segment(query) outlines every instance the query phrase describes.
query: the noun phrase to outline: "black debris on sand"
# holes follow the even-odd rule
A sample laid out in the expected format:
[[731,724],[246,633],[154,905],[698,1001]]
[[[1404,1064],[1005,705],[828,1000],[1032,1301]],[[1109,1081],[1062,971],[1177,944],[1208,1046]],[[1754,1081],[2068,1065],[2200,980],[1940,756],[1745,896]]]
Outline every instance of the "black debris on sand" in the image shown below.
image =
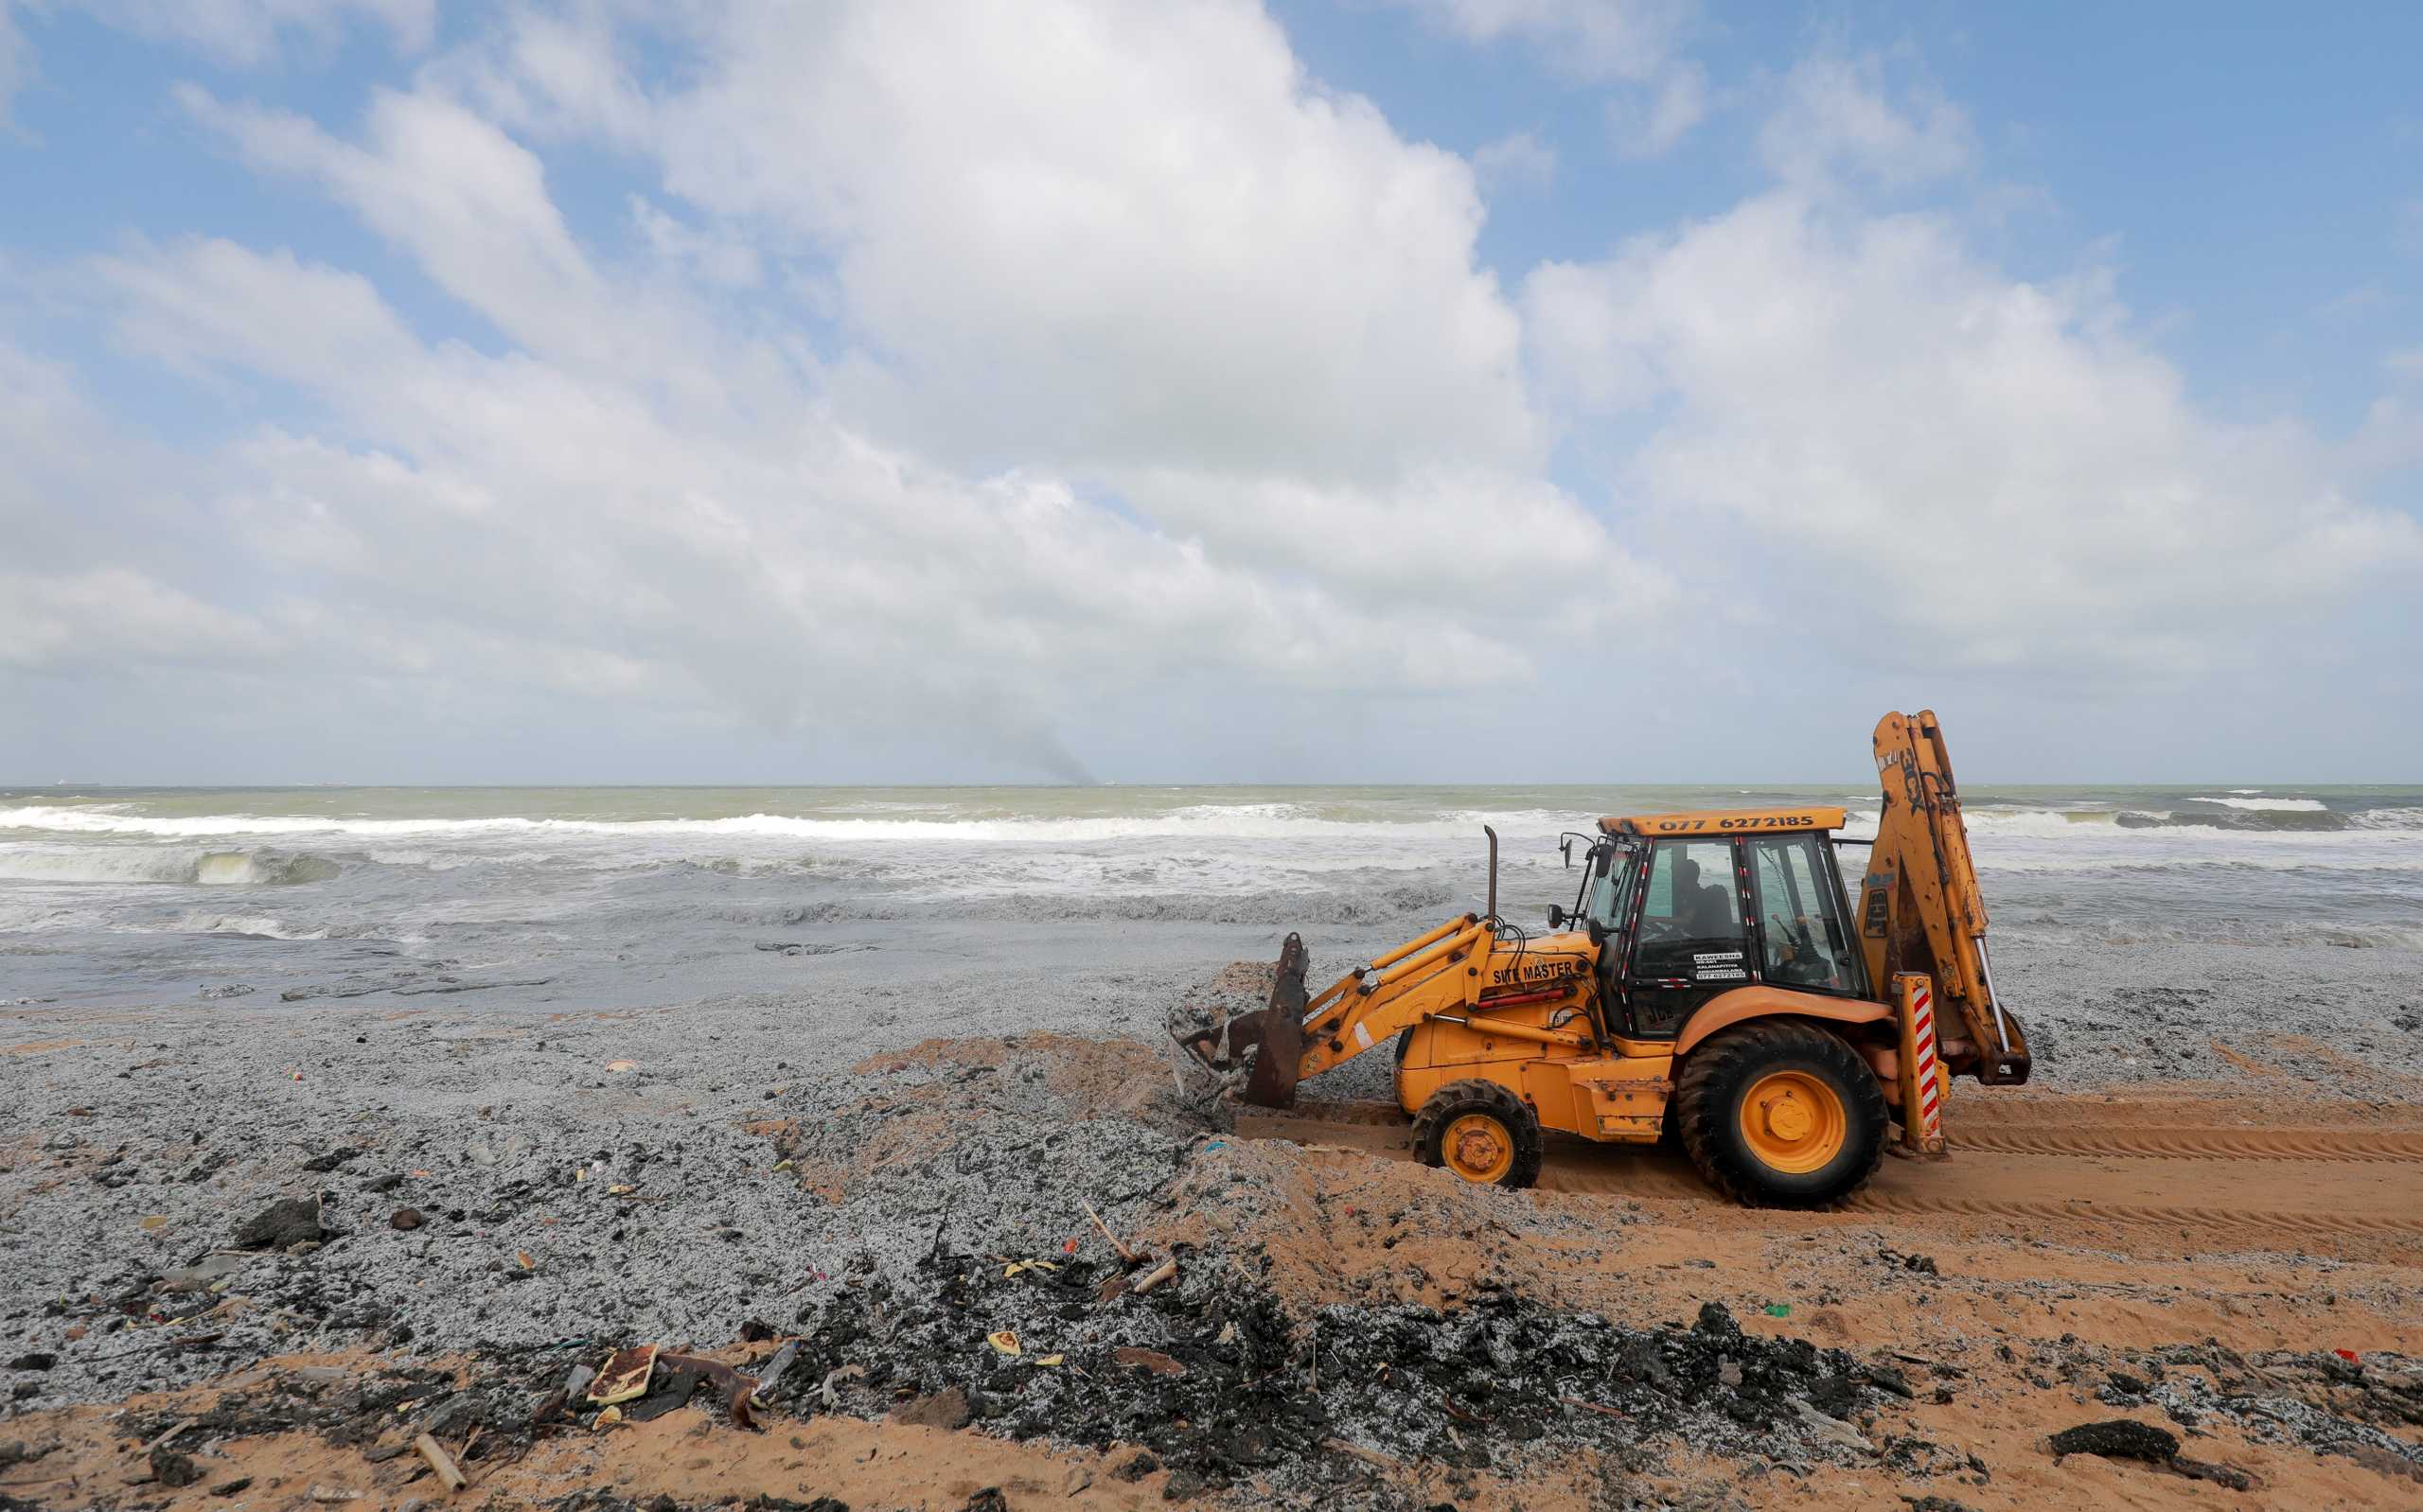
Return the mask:
[[2048,1440],[2057,1458],[2073,1454],[2092,1454],[2107,1458],[2167,1462],[2176,1457],[2180,1447],[2179,1435],[2157,1426],[2125,1418],[2078,1425],[2051,1433]]
[[2237,1491],[2251,1490],[2255,1483],[2250,1474],[2234,1467],[2204,1462],[2181,1455],[2179,1436],[2158,1426],[2126,1418],[2076,1425],[2049,1435],[2048,1442],[2058,1460],[2070,1454],[2091,1454],[2109,1459],[2141,1461],[2175,1474],[2215,1483]]
[[964,1396],[977,1429],[1014,1439],[1047,1436],[1097,1449],[1142,1443],[1181,1493],[1251,1484],[1277,1504],[1318,1506],[1331,1492],[1373,1486],[1382,1463],[1429,1461],[1457,1469],[1521,1469],[1587,1445],[1636,1469],[1654,1464],[1662,1439],[1682,1438],[1699,1450],[1806,1463],[1862,1459],[1848,1422],[1876,1400],[1858,1361],[1803,1341],[1745,1335],[1722,1305],[1707,1304],[1693,1326],[1637,1329],[1492,1289],[1451,1314],[1418,1306],[1332,1307],[1294,1319],[1266,1288],[1207,1254],[1180,1252],[1195,1281],[1148,1296],[1096,1300],[1112,1268],[1074,1258],[1053,1269],[1012,1268],[993,1256],[931,1253],[908,1285],[876,1275],[802,1312],[807,1358],[777,1399],[795,1412],[831,1408],[871,1416],[952,1392]]

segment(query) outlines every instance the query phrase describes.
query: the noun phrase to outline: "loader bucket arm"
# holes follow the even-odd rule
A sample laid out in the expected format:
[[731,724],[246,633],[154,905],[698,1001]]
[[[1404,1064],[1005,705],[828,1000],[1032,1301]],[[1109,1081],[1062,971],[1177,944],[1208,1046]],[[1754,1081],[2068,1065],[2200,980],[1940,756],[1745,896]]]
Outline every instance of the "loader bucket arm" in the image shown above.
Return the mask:
[[[1247,1050],[1255,1052],[1241,1095],[1248,1102],[1278,1108],[1293,1107],[1298,1082],[1376,1047],[1424,1018],[1470,1010],[1479,994],[1481,977],[1467,965],[1489,951],[1494,922],[1468,913],[1357,968],[1308,999],[1303,983],[1305,957],[1300,938],[1290,934],[1281,953],[1269,1008],[1229,1021],[1225,1057],[1206,1035],[1179,1042],[1212,1070],[1246,1065]],[[1574,1046],[1589,1043],[1580,1035],[1512,1026],[1505,1031]]]
[[1883,990],[1899,973],[1926,973],[1938,1003],[1955,1010],[1974,1053],[1959,1065],[1986,1084],[2018,1084],[2027,1081],[2032,1061],[2023,1027],[1996,997],[1987,942],[1987,914],[1972,863],[1959,800],[1938,722],[1931,710],[1915,715],[1888,712],[1876,727],[1872,743],[1884,795],[1878,833],[1860,891],[1859,936],[1870,981]]

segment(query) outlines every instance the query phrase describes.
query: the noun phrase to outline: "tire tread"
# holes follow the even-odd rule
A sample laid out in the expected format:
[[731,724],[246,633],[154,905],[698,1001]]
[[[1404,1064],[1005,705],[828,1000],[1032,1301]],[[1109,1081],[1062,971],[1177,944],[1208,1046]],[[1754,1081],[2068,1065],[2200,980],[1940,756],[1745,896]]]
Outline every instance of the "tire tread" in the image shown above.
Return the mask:
[[1487,1079],[1465,1079],[1442,1086],[1424,1102],[1413,1122],[1412,1142],[1418,1159],[1426,1166],[1442,1167],[1444,1163],[1440,1146],[1444,1128],[1454,1117],[1469,1112],[1483,1112],[1496,1117],[1512,1134],[1515,1148],[1513,1164],[1506,1176],[1494,1185],[1518,1189],[1535,1186],[1545,1152],[1538,1121],[1529,1107],[1509,1088]]
[[[1721,1033],[1692,1053],[1679,1077],[1672,1103],[1685,1151],[1707,1181],[1741,1205],[1806,1208],[1833,1208],[1866,1184],[1881,1164],[1888,1142],[1889,1115],[1872,1072],[1845,1040],[1803,1021],[1777,1017],[1753,1020]],[[1864,1166],[1824,1193],[1801,1194],[1773,1190],[1734,1151],[1724,1127],[1735,1116],[1724,1089],[1735,1086],[1757,1065],[1804,1056],[1830,1063],[1851,1091],[1849,1138],[1870,1131],[1871,1148]]]

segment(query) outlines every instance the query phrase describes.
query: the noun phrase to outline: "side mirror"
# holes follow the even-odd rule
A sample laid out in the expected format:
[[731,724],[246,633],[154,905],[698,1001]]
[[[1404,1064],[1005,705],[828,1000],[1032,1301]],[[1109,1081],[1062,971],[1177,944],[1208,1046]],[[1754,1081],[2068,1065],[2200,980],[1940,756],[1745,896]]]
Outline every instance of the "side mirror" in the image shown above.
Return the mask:
[[1613,846],[1599,850],[1596,866],[1596,875],[1602,879],[1608,875],[1611,869],[1614,853]]
[[1561,905],[1551,903],[1548,907],[1548,926],[1552,929],[1561,929],[1567,923],[1568,917]]

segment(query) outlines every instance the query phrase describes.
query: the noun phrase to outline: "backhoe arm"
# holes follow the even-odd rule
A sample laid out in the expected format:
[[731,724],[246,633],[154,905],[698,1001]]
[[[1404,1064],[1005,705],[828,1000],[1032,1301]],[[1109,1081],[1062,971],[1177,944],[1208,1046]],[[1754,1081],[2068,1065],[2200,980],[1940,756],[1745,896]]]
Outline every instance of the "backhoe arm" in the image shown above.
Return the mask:
[[1883,992],[1896,973],[1924,973],[1932,977],[1937,1000],[1956,1009],[1969,1036],[1965,1046],[1947,1037],[1942,1046],[1947,1064],[1989,1084],[2025,1082],[2032,1063],[2022,1025],[1997,1001],[1987,945],[1987,915],[1972,867],[1955,784],[1937,720],[1930,710],[1912,716],[1890,712],[1877,725],[1872,743],[1884,794],[1878,834],[1862,887],[1859,912],[1861,943],[1870,978]]

